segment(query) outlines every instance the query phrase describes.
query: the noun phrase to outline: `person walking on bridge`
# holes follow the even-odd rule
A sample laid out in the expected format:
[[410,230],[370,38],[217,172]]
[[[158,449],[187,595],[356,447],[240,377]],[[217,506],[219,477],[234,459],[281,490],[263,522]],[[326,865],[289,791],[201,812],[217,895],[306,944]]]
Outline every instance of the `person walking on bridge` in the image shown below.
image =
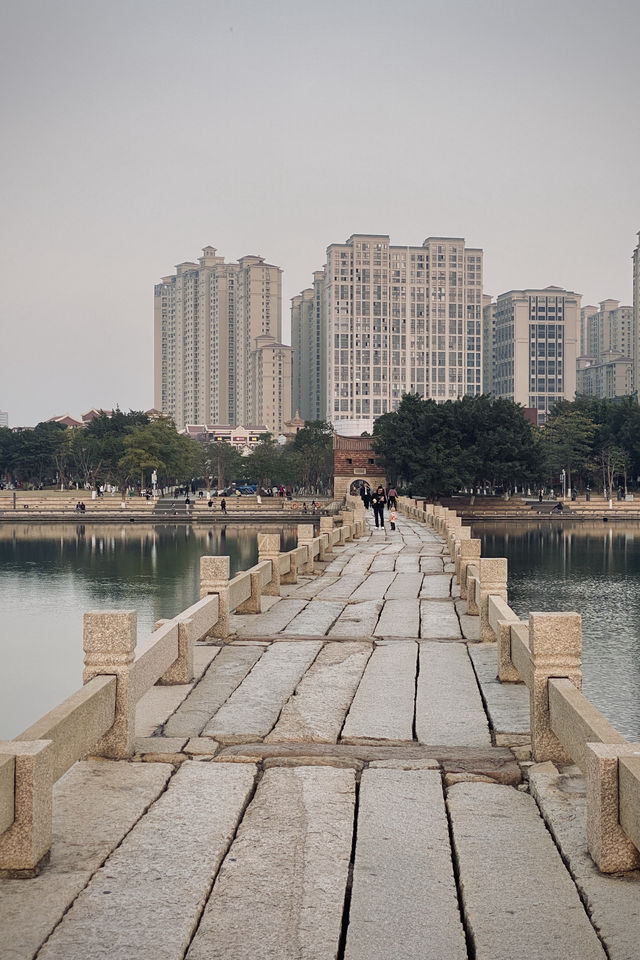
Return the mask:
[[371,502],[373,507],[375,526],[378,527],[384,528],[384,507],[387,500],[383,485],[379,485],[373,495]]

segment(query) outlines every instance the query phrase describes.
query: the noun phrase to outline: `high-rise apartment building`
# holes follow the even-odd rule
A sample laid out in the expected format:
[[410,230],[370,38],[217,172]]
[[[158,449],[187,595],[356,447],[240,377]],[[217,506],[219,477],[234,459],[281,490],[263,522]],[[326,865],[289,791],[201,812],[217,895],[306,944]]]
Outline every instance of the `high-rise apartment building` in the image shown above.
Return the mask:
[[0,410],[0,427],[8,427],[8,412]]
[[638,244],[633,253],[633,355],[633,388],[637,399],[640,399],[640,231],[638,234]]
[[303,421],[323,419],[327,416],[327,354],[326,331],[324,323],[324,293],[325,271],[315,271],[313,277],[313,286],[304,290],[298,295],[292,298],[291,315],[291,333],[294,356],[293,375],[292,409],[298,411]]
[[496,305],[490,295],[483,295],[482,338],[482,392],[486,394],[492,394],[494,389],[493,384],[495,361],[495,311]]
[[629,306],[621,306],[618,300],[608,299],[600,303],[599,308],[589,306],[581,308],[580,317],[579,354],[577,360],[577,374],[576,389],[578,394],[610,399],[630,395],[633,389],[633,309]]
[[600,354],[597,358],[587,357],[577,357],[577,370],[576,391],[577,395],[595,397],[601,399],[613,399],[631,395],[633,388],[633,364],[631,358],[613,350],[608,350]]
[[583,355],[596,358],[609,351],[615,351],[630,358],[633,353],[633,308],[629,306],[620,306],[620,301],[609,299],[600,303],[598,310],[592,310],[586,317],[585,328],[585,350]]
[[[208,245],[198,261],[178,264],[175,275],[165,277],[155,287],[154,310],[155,353],[154,358],[154,406],[173,419],[180,429],[187,423],[211,423],[235,425],[265,425],[274,433],[281,432],[284,420],[290,417],[290,378],[277,384],[277,397],[273,396],[274,385],[270,379],[268,387],[259,380],[261,376],[272,369],[276,351],[281,359],[289,348],[281,343],[281,269],[256,256],[245,256],[236,263],[227,263]],[[262,358],[252,356],[265,350],[269,354]]]
[[[481,335],[482,289],[482,250],[466,248],[463,238],[430,237],[420,246],[391,246],[388,235],[354,234],[343,244],[331,244],[327,250],[327,263],[324,270],[314,275],[314,293],[294,298],[292,321],[295,326],[307,303],[315,298],[320,305],[320,338],[326,343],[326,387],[325,416],[341,434],[357,435],[372,428],[375,418],[398,407],[403,393],[414,392],[441,402],[481,391],[482,356]],[[295,375],[304,390],[304,378],[296,371]],[[322,287],[322,295],[317,294],[316,283]]]
[[506,292],[497,297],[495,312],[495,356],[493,391],[496,396],[508,398],[525,407],[538,409],[538,423],[542,424],[555,404],[562,399],[574,400],[576,386],[576,364],[578,325],[581,295],[555,286],[550,286],[543,289],[530,289]]
[[584,357],[589,355],[588,349],[589,321],[592,316],[598,313],[598,307],[591,305],[586,305],[581,307],[580,311],[578,335],[577,340],[577,347],[578,357]]

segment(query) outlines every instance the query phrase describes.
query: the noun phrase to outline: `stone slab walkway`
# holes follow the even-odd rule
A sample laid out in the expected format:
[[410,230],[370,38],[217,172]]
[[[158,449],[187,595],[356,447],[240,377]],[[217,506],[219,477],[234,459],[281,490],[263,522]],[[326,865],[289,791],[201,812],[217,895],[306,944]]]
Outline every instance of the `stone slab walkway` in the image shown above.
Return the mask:
[[0,957],[15,960],[122,960],[414,960],[511,960],[636,959],[640,940],[640,876],[601,878],[586,854],[583,786],[578,772],[528,764],[528,695],[522,686],[496,683],[496,648],[478,643],[479,624],[461,601],[443,541],[430,529],[401,517],[396,531],[369,529],[363,539],[337,548],[331,560],[263,602],[262,614],[233,616],[230,641],[199,645],[197,680],[180,687],[156,687],[139,703],[137,753],[132,763],[87,760],[77,764],[55,787],[53,845],[50,862],[34,880],[0,881]]

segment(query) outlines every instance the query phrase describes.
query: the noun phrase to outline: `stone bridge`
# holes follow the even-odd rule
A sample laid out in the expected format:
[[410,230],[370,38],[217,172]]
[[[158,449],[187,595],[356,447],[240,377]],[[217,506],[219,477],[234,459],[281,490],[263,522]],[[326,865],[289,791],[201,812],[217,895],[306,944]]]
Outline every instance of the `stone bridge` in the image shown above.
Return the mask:
[[[51,853],[35,877],[0,879],[0,957],[15,960],[149,960],[480,960],[631,960],[640,956],[640,875],[632,870],[622,875],[601,874],[587,852],[584,777],[572,761],[531,763],[530,698],[526,685],[497,682],[497,642],[479,642],[493,616],[469,561],[459,584],[447,534],[410,516],[400,516],[397,531],[373,529],[368,521],[281,567],[264,545],[260,568],[278,569],[277,591],[257,571],[239,603],[240,588],[209,567],[203,593],[218,591],[217,627],[196,643],[189,675],[153,683],[137,701],[129,759],[105,759],[114,745],[74,764],[54,785]],[[503,571],[493,569],[493,595],[502,626],[509,620]],[[21,740],[44,744],[54,736],[49,727]],[[157,628],[168,637],[170,623]]]

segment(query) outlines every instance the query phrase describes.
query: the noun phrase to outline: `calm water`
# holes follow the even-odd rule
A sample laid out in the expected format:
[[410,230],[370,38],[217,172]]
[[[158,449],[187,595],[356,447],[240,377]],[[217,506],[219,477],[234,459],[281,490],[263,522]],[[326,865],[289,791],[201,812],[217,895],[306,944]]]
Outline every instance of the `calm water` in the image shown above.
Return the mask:
[[[137,609],[139,639],[149,633],[156,619],[174,616],[199,598],[199,559],[201,555],[229,555],[232,575],[253,565],[257,560],[257,527],[231,525],[202,530],[185,525],[120,524],[98,525],[69,524],[59,525],[0,525],[0,740],[13,737],[82,685],[82,636],[84,611],[104,609]],[[282,550],[296,546],[291,530],[282,537]],[[275,527],[265,527],[266,532],[275,532]]]
[[473,524],[473,535],[482,539],[482,556],[507,557],[509,564],[509,604],[522,619],[531,611],[578,611],[583,617],[583,691],[627,739],[640,740],[640,524],[600,523],[564,524],[562,528],[543,523],[512,524],[499,523]]

